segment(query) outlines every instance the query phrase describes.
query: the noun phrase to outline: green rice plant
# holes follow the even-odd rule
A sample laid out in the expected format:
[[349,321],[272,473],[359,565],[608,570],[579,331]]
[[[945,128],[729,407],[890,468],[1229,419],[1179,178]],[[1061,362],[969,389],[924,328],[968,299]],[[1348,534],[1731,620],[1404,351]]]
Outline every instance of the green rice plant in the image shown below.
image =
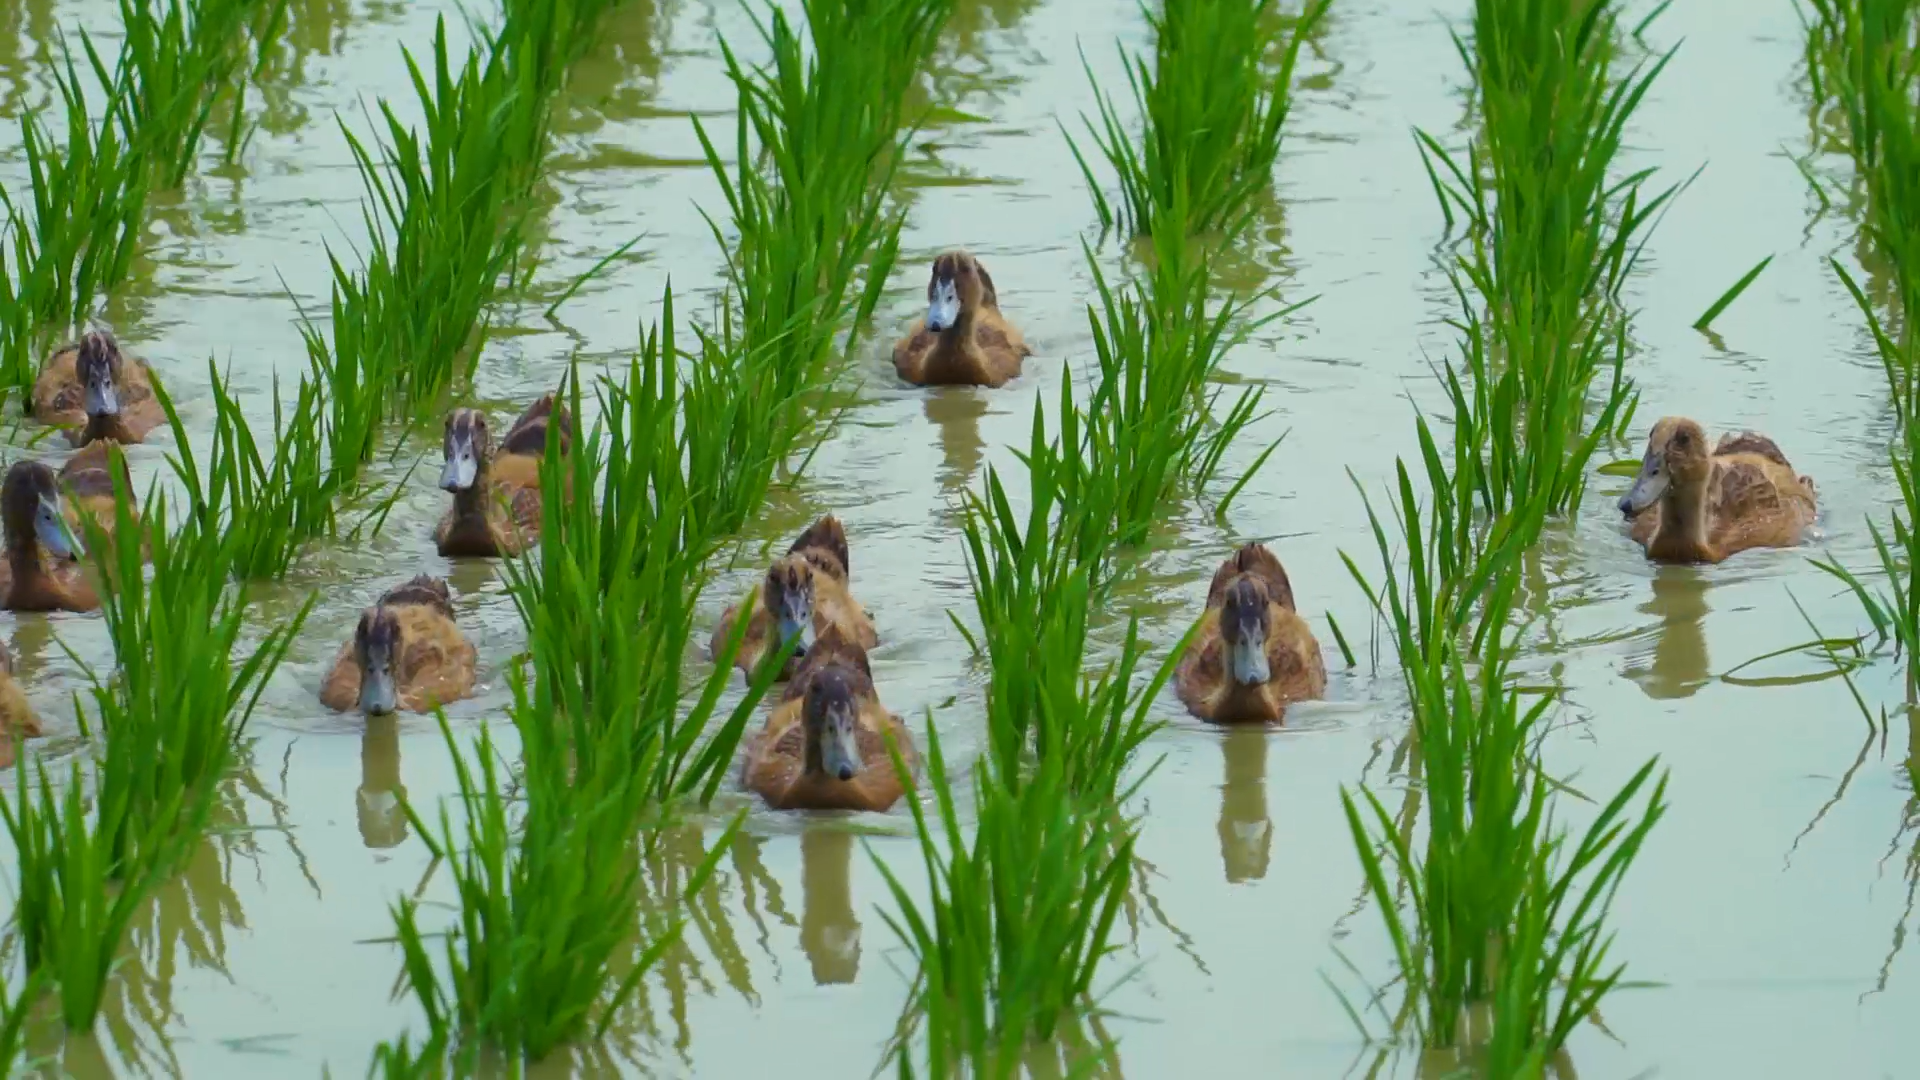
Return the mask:
[[[25,1030],[30,1008],[37,999],[44,981],[37,972],[27,977],[17,992],[10,992],[4,981],[0,981],[0,1073],[11,1075],[14,1065],[25,1051]],[[0,807],[4,807],[4,800],[0,800]]]
[[[1611,962],[1607,917],[1617,888],[1666,808],[1664,775],[1647,790],[1657,762],[1649,761],[1612,797],[1577,840],[1557,821],[1551,796],[1554,786],[1531,756],[1550,697],[1525,704],[1511,682],[1503,607],[1496,604],[1475,674],[1452,644],[1413,665],[1415,733],[1424,768],[1428,821],[1425,851],[1416,851],[1400,820],[1371,792],[1341,793],[1349,825],[1404,980],[1405,1008],[1425,1048],[1465,1048],[1482,1059],[1478,1074],[1492,1076],[1538,1075],[1575,1028],[1595,1013],[1603,997],[1621,984],[1625,965]],[[1491,1014],[1490,1035],[1483,1046],[1464,1046],[1476,1009]],[[1409,911],[1402,913],[1388,869],[1405,885]]]
[[367,195],[363,208],[370,244],[363,271],[353,273],[332,251],[331,341],[307,318],[302,329],[315,378],[324,384],[330,407],[328,429],[334,487],[345,490],[373,453],[380,423],[391,415],[416,419],[436,412],[455,381],[469,376],[491,329],[485,310],[520,250],[532,148],[544,145],[547,117],[544,100],[530,92],[531,71],[512,75],[498,51],[484,61],[476,49],[457,68],[450,57],[444,20],[437,22],[431,68],[424,70],[409,50],[402,52],[424,117],[418,133],[381,101],[384,136],[370,147],[341,123]]
[[[722,186],[738,241],[729,246],[719,224],[708,217],[714,236],[728,253],[729,306],[722,348],[756,360],[740,384],[750,387],[759,421],[733,431],[730,453],[749,460],[786,460],[813,422],[794,402],[833,379],[842,365],[834,339],[850,321],[855,328],[842,349],[850,353],[859,329],[868,322],[895,262],[903,211],[889,211],[885,201],[908,134],[907,92],[930,55],[953,0],[806,0],[803,6],[812,46],[811,57],[785,12],[775,8],[757,26],[772,55],[767,66],[747,68],[723,39],[722,51],[737,94],[740,118],[733,162],[728,165],[698,118],[693,121],[709,165]],[[747,514],[755,505],[736,503]]]
[[[130,789],[101,790],[94,801],[97,814],[89,814],[83,767],[74,762],[63,791],[55,789],[42,762],[34,762],[35,786],[21,756],[13,805],[0,798],[0,812],[16,853],[15,928],[23,944],[29,985],[0,1022],[0,1063],[10,1061],[19,1048],[20,1025],[39,985],[57,984],[63,1021],[73,1031],[90,1031],[133,915],[165,873],[161,860],[172,863],[185,853],[190,838],[174,831],[172,820],[136,817]],[[140,850],[160,857],[132,866],[120,863],[114,845],[136,832]]]
[[1102,91],[1087,68],[1098,102],[1100,124],[1083,121],[1121,186],[1118,209],[1110,203],[1089,161],[1076,144],[1072,149],[1091,191],[1103,229],[1120,224],[1136,235],[1179,227],[1192,234],[1238,235],[1269,190],[1293,96],[1292,81],[1300,50],[1325,15],[1331,0],[1308,0],[1296,18],[1282,19],[1273,0],[1191,0],[1167,5],[1158,13],[1142,5],[1156,38],[1152,65],[1144,55],[1120,51],[1133,104],[1144,129],[1137,147],[1113,97]]
[[[97,773],[103,800],[125,800],[126,813],[101,820],[108,869],[116,876],[136,880],[144,867],[172,868],[170,852],[150,850],[154,836],[196,838],[203,829],[220,783],[234,762],[235,746],[261,693],[312,609],[312,595],[291,619],[270,630],[244,656],[239,650],[248,612],[245,586],[230,583],[237,560],[250,538],[220,521],[190,515],[170,532],[166,495],[152,492],[137,519],[123,477],[118,477],[113,536],[89,516],[83,515],[89,553],[101,581],[102,612],[115,653],[115,670],[103,674],[83,664],[91,681],[91,726],[87,709],[80,710],[83,729],[95,726],[107,745]],[[151,575],[144,568],[143,546],[151,551]],[[187,455],[183,438],[176,468]]]
[[[1127,893],[1133,862],[1134,824],[1112,813],[1087,813],[1061,756],[1043,757],[1016,779],[991,762],[974,773],[974,831],[968,837],[937,733],[929,723],[925,774],[936,805],[932,816],[918,798],[909,800],[931,890],[922,905],[883,861],[873,857],[893,897],[895,910],[882,915],[918,964],[909,1017],[924,1023],[929,1075],[1010,1076],[1033,1042],[1053,1039],[1076,1017],[1096,1009],[1096,980],[1115,948],[1113,930]],[[908,1038],[899,1038],[889,1048],[902,1076],[914,1075]]]
[[[274,382],[274,434],[265,456],[227,383],[209,359],[209,374],[215,405],[215,426],[206,477],[189,451],[179,451],[174,461],[196,518],[212,527],[224,527],[238,544],[233,556],[233,574],[242,580],[283,579],[301,545],[312,539],[337,534],[334,480],[325,463],[322,427],[325,407],[321,387],[303,376],[290,414],[282,404],[278,377]],[[158,392],[169,414],[177,447],[188,447],[187,434],[163,389]]]
[[[443,807],[438,830],[414,823],[440,851],[455,852],[461,835],[468,846],[450,862],[460,894],[460,921],[445,943],[445,977],[433,965],[411,899],[395,907],[410,986],[426,1010],[436,1043],[465,1054],[478,1045],[536,1060],[568,1040],[601,1033],[679,933],[679,921],[646,942],[638,962],[616,981],[613,962],[636,931],[641,889],[636,833],[650,844],[686,804],[711,801],[748,721],[778,672],[766,666],[730,710],[719,706],[745,626],[743,619],[689,707],[682,711],[683,667],[706,561],[720,537],[702,511],[711,476],[690,469],[715,457],[693,447],[724,436],[699,424],[707,409],[682,385],[669,292],[665,313],[629,366],[625,385],[603,384],[593,432],[560,453],[561,426],[552,425],[541,477],[545,499],[541,546],[508,569],[509,589],[526,626],[533,683],[514,671],[512,716],[520,737],[525,811],[516,829],[502,798],[489,734],[481,733],[470,765],[445,729],[456,759],[464,827],[457,834]],[[742,819],[736,818],[704,858],[683,897],[699,892]],[[410,1050],[389,1046],[382,1067],[400,1070]],[[578,383],[569,382],[570,415],[582,416]]]
[[[26,193],[0,191],[9,236],[0,273],[0,390],[28,387],[37,373],[42,351],[94,313],[110,292],[126,280],[138,239],[147,195],[148,168],[142,147],[127,142],[118,124],[94,119],[72,55],[65,53],[52,72],[66,121],[65,142],[58,145],[36,110],[22,110],[21,143],[29,177]],[[109,94],[114,84],[103,76]]]
[[[1485,0],[1476,4],[1472,45],[1457,43],[1472,70],[1483,122],[1482,139],[1462,160],[1449,155],[1431,135],[1418,136],[1449,226],[1456,208],[1465,213],[1470,239],[1452,270],[1463,311],[1464,350],[1479,422],[1488,435],[1476,493],[1487,511],[1498,515],[1525,498],[1542,497],[1552,515],[1577,509],[1597,441],[1625,420],[1633,392],[1622,371],[1627,335],[1617,295],[1655,218],[1677,189],[1648,194],[1649,169],[1620,178],[1614,170],[1627,122],[1673,54],[1615,75],[1619,36],[1614,0]],[[1597,374],[1612,372],[1596,415],[1589,400]]]
[[284,25],[286,0],[167,0],[163,6],[151,0],[119,0],[124,36],[120,59],[124,90],[115,100],[117,117],[127,141],[143,145],[156,182],[164,189],[180,188],[197,157],[198,147],[222,95],[239,88],[249,28]]
[[[1263,388],[1245,387],[1222,414],[1216,413],[1222,391],[1207,389],[1227,351],[1261,327],[1298,309],[1299,304],[1249,322],[1246,311],[1264,295],[1218,304],[1209,301],[1209,261],[1189,243],[1182,229],[1155,230],[1153,268],[1132,296],[1111,287],[1090,249],[1086,251],[1101,305],[1087,309],[1101,375],[1085,411],[1083,444],[1089,472],[1113,477],[1119,483],[1112,527],[1120,545],[1140,545],[1182,483],[1196,490],[1214,480],[1228,447],[1260,414]],[[1220,514],[1278,445],[1277,438],[1224,496],[1216,510]]]

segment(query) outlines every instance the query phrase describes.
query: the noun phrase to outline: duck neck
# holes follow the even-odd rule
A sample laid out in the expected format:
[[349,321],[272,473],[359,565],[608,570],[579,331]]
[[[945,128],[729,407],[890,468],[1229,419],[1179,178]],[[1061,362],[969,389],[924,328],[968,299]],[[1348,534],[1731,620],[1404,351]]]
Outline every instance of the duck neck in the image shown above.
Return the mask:
[[1684,552],[1693,557],[1705,557],[1707,550],[1708,530],[1707,487],[1705,483],[1670,484],[1662,499],[1659,532],[1653,545],[1666,552]]
[[6,546],[6,558],[17,590],[20,583],[41,578],[45,574],[39,543],[30,536],[23,538],[11,538]]
[[939,349],[949,355],[959,355],[965,352],[973,341],[976,317],[976,309],[974,304],[963,301],[960,305],[954,322],[940,334]]
[[121,413],[90,414],[87,423],[74,445],[84,446],[97,441],[109,440],[126,444],[134,441],[127,430]]
[[823,742],[821,734],[811,727],[803,726],[803,746],[802,775],[813,780],[824,780],[829,777],[824,763]]

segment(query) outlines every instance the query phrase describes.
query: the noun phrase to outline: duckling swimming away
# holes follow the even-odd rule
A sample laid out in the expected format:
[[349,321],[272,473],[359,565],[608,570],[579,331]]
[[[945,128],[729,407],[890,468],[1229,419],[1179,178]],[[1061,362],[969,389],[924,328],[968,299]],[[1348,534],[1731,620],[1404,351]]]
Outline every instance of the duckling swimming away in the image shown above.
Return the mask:
[[531,405],[512,426],[495,454],[486,417],[474,409],[456,409],[447,417],[444,440],[445,463],[440,486],[453,495],[453,504],[435,530],[439,554],[450,557],[516,556],[537,541],[543,521],[540,465],[547,443],[549,424],[558,422],[561,453],[569,451],[572,434],[570,416],[549,393]]
[[1176,693],[1194,716],[1218,723],[1280,722],[1289,703],[1323,696],[1326,683],[1324,660],[1309,626],[1297,613],[1287,574],[1279,561],[1263,544],[1246,544],[1226,560],[1214,575],[1199,630],[1175,672]]
[[974,385],[997,388],[1020,374],[1023,358],[1031,353],[1020,332],[1000,316],[994,282],[983,266],[965,251],[943,253],[935,260],[928,288],[929,311],[894,349],[893,360],[900,378],[919,385]]
[[14,664],[11,651],[0,642],[0,769],[10,767],[15,759],[14,741],[16,736],[22,739],[37,737],[42,733],[41,725],[14,676]]
[[321,690],[322,703],[333,710],[382,715],[402,710],[420,712],[469,696],[474,686],[477,653],[455,624],[446,581],[422,574],[385,592],[376,605],[363,613],[351,641],[343,645]]
[[887,750],[885,731],[890,733],[910,771],[917,769],[918,756],[906,725],[879,703],[865,650],[832,628],[824,632],[760,733],[748,743],[742,781],[775,809],[887,811],[906,789]]
[[84,546],[69,523],[58,480],[51,468],[38,461],[24,460],[13,463],[0,486],[0,527],[4,530],[6,558],[0,569],[0,589],[5,609],[17,611],[91,611],[100,606],[97,594],[83,574],[77,560],[84,555]]
[[68,438],[74,446],[83,446],[96,440],[109,439],[125,444],[140,443],[153,428],[165,422],[165,412],[152,390],[150,368],[142,358],[126,359],[109,329],[97,326],[89,329],[78,342],[56,351],[38,376],[30,402],[34,416],[45,422],[69,427]]
[[[786,554],[769,568],[734,664],[750,676],[765,654],[797,638],[800,643],[779,677],[791,677],[815,640],[832,628],[851,643],[865,650],[878,645],[877,633],[865,611],[850,595],[849,549],[843,525],[831,513],[818,520],[798,537]],[[725,610],[709,642],[709,654],[717,658],[730,636],[738,611],[737,604]]]
[[1723,436],[1709,455],[1705,432],[1695,420],[1667,416],[1653,427],[1639,477],[1617,505],[1630,522],[1630,533],[1652,560],[1674,563],[1716,563],[1741,550],[1756,547],[1797,546],[1818,512],[1812,479],[1796,474],[1772,439],[1752,432]]

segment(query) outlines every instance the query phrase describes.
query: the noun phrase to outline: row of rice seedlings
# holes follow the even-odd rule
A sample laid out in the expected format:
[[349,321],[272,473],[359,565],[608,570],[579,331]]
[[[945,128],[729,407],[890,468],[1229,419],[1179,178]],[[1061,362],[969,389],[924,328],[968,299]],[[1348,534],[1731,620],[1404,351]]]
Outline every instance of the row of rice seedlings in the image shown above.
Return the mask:
[[[903,1075],[913,1075],[912,1037],[923,1028],[929,1074],[1005,1075],[1031,1052],[1073,1031],[1098,1009],[1099,973],[1114,949],[1111,938],[1130,885],[1136,823],[1119,808],[1147,775],[1132,768],[1138,749],[1158,726],[1149,712],[1181,649],[1142,680],[1144,645],[1132,623],[1116,660],[1087,676],[1088,616],[1107,596],[1114,484],[1087,486],[1083,466],[1072,461],[1077,420],[1070,396],[1063,393],[1062,438],[1049,439],[1039,406],[1026,454],[1031,502],[1024,521],[1013,509],[997,470],[989,469],[983,494],[968,497],[965,528],[969,568],[984,649],[992,662],[987,704],[989,754],[973,774],[970,843],[937,734],[929,727],[926,775],[935,800],[931,815],[918,799],[911,804],[931,894],[923,904],[882,864],[897,910],[886,917],[919,966],[907,1019],[889,1052]],[[1103,1044],[1092,1051],[1110,1059],[1112,1048]],[[1070,496],[1066,483],[1083,482]]]
[[[191,513],[170,530],[167,496],[151,491],[137,514],[124,470],[116,470],[114,522],[110,529],[84,513],[85,548],[98,574],[105,622],[116,656],[111,671],[86,670],[93,685],[80,711],[82,730],[104,745],[91,773],[94,790],[91,815],[85,793],[88,772],[75,762],[62,794],[37,762],[38,787],[21,779],[15,805],[4,813],[18,856],[18,924],[30,970],[47,972],[59,985],[64,1019],[75,1031],[90,1028],[131,913],[149,890],[171,874],[205,829],[218,786],[235,763],[236,744],[260,695],[304,622],[313,600],[243,652],[248,594],[230,579],[249,541],[245,528]],[[184,482],[195,468],[180,419],[158,386],[179,447],[174,463]]]
[[[168,0],[164,7],[149,0],[119,0],[124,35],[120,63],[124,83],[115,108],[126,138],[143,144],[154,178],[163,189],[179,188],[198,157],[199,145],[222,96],[231,104],[232,126],[226,134],[230,154],[239,143],[244,116],[240,103],[249,38],[258,35],[254,49],[263,56],[286,25],[287,0]],[[89,43],[88,52],[104,79],[104,69]]]
[[[0,392],[29,386],[37,374],[40,358],[53,340],[84,321],[127,276],[139,237],[150,182],[145,147],[130,141],[123,127],[104,116],[96,121],[72,55],[64,51],[52,73],[65,120],[65,143],[57,142],[38,109],[21,111],[21,143],[28,174],[28,192],[0,192],[7,214],[8,241],[0,271]],[[115,85],[113,79],[102,77],[108,89]]]
[[[1506,625],[1517,574],[1501,573],[1484,599],[1485,634],[1471,663],[1456,637],[1445,637],[1426,655],[1404,655],[1427,808],[1426,845],[1418,851],[1404,823],[1371,792],[1341,793],[1353,840],[1400,969],[1401,1005],[1389,1010],[1376,992],[1365,1007],[1348,1006],[1355,1023],[1366,1029],[1363,1011],[1374,1011],[1396,1034],[1407,1023],[1426,1051],[1451,1051],[1455,1062],[1482,1076],[1541,1076],[1557,1058],[1569,1036],[1623,980],[1625,965],[1611,961],[1607,916],[1619,885],[1665,809],[1666,776],[1652,780],[1657,761],[1649,761],[1610,799],[1577,838],[1555,816],[1554,786],[1534,756],[1552,696],[1525,703],[1509,669],[1515,646]],[[1403,640],[1417,632],[1398,610],[1394,627]],[[1384,546],[1385,534],[1376,515],[1373,525]],[[1389,568],[1388,591],[1399,591]]]
[[[1449,155],[1431,135],[1419,135],[1426,165],[1451,228],[1456,209],[1464,215],[1470,237],[1450,271],[1461,299],[1474,401],[1495,437],[1487,441],[1476,494],[1485,509],[1497,513],[1542,492],[1548,514],[1571,514],[1583,496],[1588,466],[1601,438],[1626,426],[1634,406],[1631,385],[1622,372],[1628,339],[1617,297],[1653,222],[1677,189],[1649,193],[1650,169],[1617,178],[1615,168],[1627,122],[1673,54],[1618,72],[1619,33],[1615,0],[1486,0],[1476,4],[1471,47],[1458,43],[1473,73],[1483,137],[1462,156]],[[1600,372],[1611,373],[1596,412],[1588,399]]]
[[[1138,147],[1112,97],[1095,86],[1101,122],[1085,124],[1120,184],[1119,207],[1109,201],[1087,158],[1075,144],[1072,150],[1088,183],[1103,229],[1119,224],[1137,235],[1182,221],[1189,233],[1237,236],[1268,194],[1292,98],[1292,78],[1303,43],[1313,34],[1329,8],[1330,0],[1309,0],[1297,15],[1283,16],[1273,0],[1196,0],[1166,5],[1158,14],[1142,5],[1156,38],[1151,67],[1143,55],[1119,49],[1134,105],[1144,129]],[[1165,216],[1177,206],[1182,210],[1170,220]]]
[[[767,666],[731,709],[720,705],[745,622],[706,678],[691,708],[682,713],[683,665],[707,560],[720,538],[706,515],[711,466],[725,466],[708,444],[724,438],[719,407],[699,373],[683,383],[669,292],[661,324],[646,337],[622,384],[603,384],[593,434],[561,455],[559,425],[549,427],[542,545],[509,570],[510,589],[527,629],[532,678],[515,671],[511,712],[522,745],[521,811],[508,814],[490,735],[482,731],[470,762],[442,720],[461,791],[458,828],[443,807],[437,829],[415,821],[437,852],[448,854],[460,897],[459,919],[444,941],[444,967],[436,967],[411,898],[395,906],[409,985],[427,1013],[431,1033],[421,1051],[404,1042],[384,1047],[375,1065],[389,1075],[411,1075],[422,1063],[489,1053],[536,1061],[571,1039],[599,1035],[680,932],[680,919],[641,918],[641,859],[684,809],[711,800],[778,665]],[[738,817],[718,836],[681,896],[697,895],[739,824]],[[638,934],[643,942],[638,962],[620,973],[614,961]],[[571,384],[571,415],[581,416],[579,386]]]
[[[752,410],[730,434],[729,455],[745,461],[786,461],[813,427],[812,410],[794,407],[797,400],[833,380],[869,320],[896,260],[904,211],[888,210],[887,196],[911,127],[905,104],[951,10],[953,0],[864,0],[854,4],[808,0],[803,5],[812,53],[784,11],[774,8],[756,25],[771,54],[766,66],[747,67],[723,39],[722,50],[738,99],[739,122],[731,165],[697,118],[693,121],[710,167],[721,184],[737,240],[730,246],[719,223],[708,217],[714,236],[728,254],[728,293],[720,340],[721,352],[751,364],[736,379]],[[713,499],[729,530],[741,526],[759,504],[754,494],[722,490]],[[834,339],[850,324],[853,328],[838,351]]]
[[1892,271],[1888,316],[1883,319],[1866,292],[1836,260],[1833,267],[1858,304],[1883,362],[1899,434],[1888,452],[1905,510],[1893,510],[1887,531],[1869,522],[1886,588],[1882,590],[1837,562],[1817,562],[1852,589],[1882,642],[1891,640],[1905,660],[1908,701],[1920,700],[1920,601],[1913,576],[1920,549],[1914,523],[1920,520],[1920,351],[1911,328],[1914,311],[1920,311],[1920,107],[1912,97],[1920,71],[1920,6],[1903,0],[1824,0],[1813,5],[1817,18],[1810,22],[1808,61],[1817,94],[1831,95],[1847,117],[1851,154],[1867,189],[1865,233]]

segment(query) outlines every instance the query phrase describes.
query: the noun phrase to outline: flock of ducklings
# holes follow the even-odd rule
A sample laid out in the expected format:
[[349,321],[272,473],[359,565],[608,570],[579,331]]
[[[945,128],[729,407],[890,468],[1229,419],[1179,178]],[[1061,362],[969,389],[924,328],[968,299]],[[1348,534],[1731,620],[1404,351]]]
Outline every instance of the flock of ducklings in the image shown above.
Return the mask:
[[[867,655],[879,642],[874,623],[851,593],[849,540],[840,521],[831,514],[814,523],[767,569],[735,661],[746,672],[784,652],[780,692],[762,729],[746,741],[742,782],[775,809],[885,811],[901,798],[908,782],[891,765],[888,735],[913,773],[918,759],[908,727],[880,702]],[[138,442],[163,419],[144,361],[124,359],[110,333],[96,329],[51,356],[32,393],[33,414],[66,429],[78,451],[57,473],[40,461],[16,461],[0,486],[0,511],[7,556],[0,570],[0,606],[16,611],[93,610],[99,598],[80,571],[79,514],[112,528],[115,471],[127,475],[117,444]],[[1705,431],[1693,420],[1668,416],[1653,427],[1635,484],[1618,503],[1632,537],[1657,562],[1714,563],[1746,548],[1795,546],[1817,511],[1812,480],[1796,474],[1772,439],[1749,432],[1723,437],[1709,453]],[[1328,681],[1319,643],[1298,611],[1286,571],[1274,553],[1255,542],[1230,554],[1211,579],[1199,630],[1175,670],[1176,694],[1195,717],[1222,724],[1279,722],[1290,703],[1321,697]],[[455,623],[446,581],[423,575],[393,587],[362,615],[319,690],[326,707],[370,714],[428,710],[472,693],[478,656]],[[441,485],[453,502],[434,533],[442,556],[486,558],[517,555],[538,539],[541,516],[540,462],[555,424],[561,453],[572,446],[572,420],[550,393],[527,408],[496,446],[482,413],[458,408],[446,419]],[[893,350],[895,369],[910,384],[998,387],[1018,376],[1030,348],[1000,313],[994,281],[972,255],[949,251],[933,263],[926,314]],[[40,731],[0,646],[0,721],[27,736]],[[723,612],[709,647],[717,656],[743,614],[735,606]],[[0,737],[0,756],[12,757],[12,739]]]

